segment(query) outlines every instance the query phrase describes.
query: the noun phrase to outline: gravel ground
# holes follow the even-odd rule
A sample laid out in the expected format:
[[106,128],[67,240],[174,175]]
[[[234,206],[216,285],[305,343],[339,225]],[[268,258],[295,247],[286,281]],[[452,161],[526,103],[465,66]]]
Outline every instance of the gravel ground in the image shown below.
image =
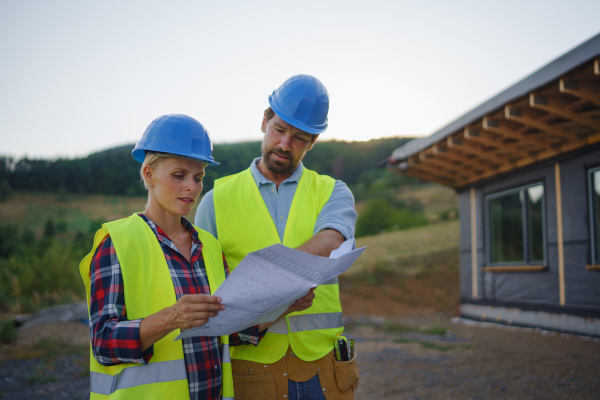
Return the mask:
[[[446,321],[437,321],[451,331],[445,335],[426,335],[416,332],[381,332],[370,326],[359,326],[346,334],[355,339],[361,377],[356,399],[404,399],[408,400],[435,399],[470,399],[474,400],[503,399],[600,399],[600,342],[573,337],[553,335],[549,336],[533,331],[503,329],[495,327],[467,326]],[[405,326],[422,326],[423,320],[402,319],[395,321]],[[447,337],[455,338],[448,342]]]
[[[600,399],[600,342],[556,335],[544,335],[538,332],[494,327],[470,326],[451,323],[449,319],[402,318],[393,320],[395,324],[415,328],[435,324],[449,329],[445,334],[434,334],[412,329],[385,330],[376,326],[383,326],[383,319],[352,320],[346,337],[355,338],[361,378],[355,398],[359,400],[392,399],[420,400],[453,399],[489,400],[494,399]],[[88,358],[80,351],[76,354],[62,354],[56,349],[42,356],[30,358],[37,351],[29,348],[29,353],[17,351],[32,341],[55,336],[62,331],[71,344],[85,342],[87,329],[84,325],[71,324],[66,327],[60,325],[46,326],[20,335],[19,343],[9,352],[4,348],[0,353],[0,399],[89,399]]]

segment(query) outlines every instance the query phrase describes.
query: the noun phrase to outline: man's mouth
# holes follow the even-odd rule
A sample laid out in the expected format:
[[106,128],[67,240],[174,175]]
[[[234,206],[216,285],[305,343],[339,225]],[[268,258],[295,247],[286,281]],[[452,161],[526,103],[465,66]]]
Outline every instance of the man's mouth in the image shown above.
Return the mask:
[[290,159],[291,158],[287,155],[275,152],[272,152],[273,156],[278,160],[282,161],[286,161]]

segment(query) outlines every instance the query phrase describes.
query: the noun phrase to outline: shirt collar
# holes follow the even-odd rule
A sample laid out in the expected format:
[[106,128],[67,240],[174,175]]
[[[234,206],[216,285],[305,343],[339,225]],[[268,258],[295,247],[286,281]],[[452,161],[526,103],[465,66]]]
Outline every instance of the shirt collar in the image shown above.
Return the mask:
[[[264,177],[257,167],[257,165],[260,161],[262,157],[256,157],[252,162],[250,167],[252,176],[257,186],[264,185],[273,184],[275,183]],[[301,161],[298,166],[291,176],[281,183],[287,183],[298,182],[302,175],[303,171],[303,164]]]
[[[156,236],[160,243],[170,245],[172,242],[166,233],[158,226],[146,216],[143,213],[138,214],[148,225],[152,230]],[[198,233],[193,226],[188,220],[181,216],[181,222],[184,227],[189,231],[192,236],[194,243],[200,243]]]

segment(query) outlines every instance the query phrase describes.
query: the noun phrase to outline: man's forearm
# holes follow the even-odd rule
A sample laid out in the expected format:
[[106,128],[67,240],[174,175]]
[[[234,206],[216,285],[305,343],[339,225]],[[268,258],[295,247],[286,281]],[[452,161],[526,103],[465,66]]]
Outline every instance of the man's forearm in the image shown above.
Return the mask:
[[334,229],[326,229],[314,235],[314,236],[296,249],[311,254],[324,257],[328,257],[332,251],[338,248],[346,240],[341,233]]

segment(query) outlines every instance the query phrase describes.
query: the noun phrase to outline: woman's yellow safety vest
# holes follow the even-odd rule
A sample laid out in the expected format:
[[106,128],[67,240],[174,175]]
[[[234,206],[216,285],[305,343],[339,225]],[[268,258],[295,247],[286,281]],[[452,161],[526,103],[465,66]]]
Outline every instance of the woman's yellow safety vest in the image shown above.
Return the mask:
[[[319,213],[330,197],[335,185],[335,180],[327,176],[323,176],[305,168],[299,181],[291,206],[282,243],[275,225],[249,169],[237,174],[217,180],[213,194],[217,231],[229,267],[232,272],[248,253],[279,243],[292,248],[300,246],[312,237]],[[343,333],[342,315],[337,278],[315,289],[315,297],[312,307],[304,311],[293,313],[272,325],[257,346],[249,345],[236,346],[231,349],[231,358],[270,364],[278,361],[283,357],[289,345],[297,356],[306,361],[313,361],[323,357],[333,350],[333,340]]]
[[[80,263],[80,272],[86,287],[89,315],[90,291],[90,265],[96,249],[107,234],[111,237],[120,263],[124,284],[124,292],[128,318],[132,320],[146,317],[176,303],[176,294],[163,252],[153,231],[142,218],[135,214],[129,217],[105,224],[96,234],[92,250]],[[127,363],[113,366],[103,366],[96,361],[90,348],[91,399],[189,399],[189,390],[182,341],[173,341],[180,331],[175,330],[154,344],[154,354],[148,365]],[[195,227],[199,238],[203,244],[202,253],[212,294],[224,280],[225,276],[221,247],[216,239],[209,233]],[[229,351],[229,336],[222,336],[223,349],[222,364],[222,389],[223,399],[233,399],[233,384]]]

